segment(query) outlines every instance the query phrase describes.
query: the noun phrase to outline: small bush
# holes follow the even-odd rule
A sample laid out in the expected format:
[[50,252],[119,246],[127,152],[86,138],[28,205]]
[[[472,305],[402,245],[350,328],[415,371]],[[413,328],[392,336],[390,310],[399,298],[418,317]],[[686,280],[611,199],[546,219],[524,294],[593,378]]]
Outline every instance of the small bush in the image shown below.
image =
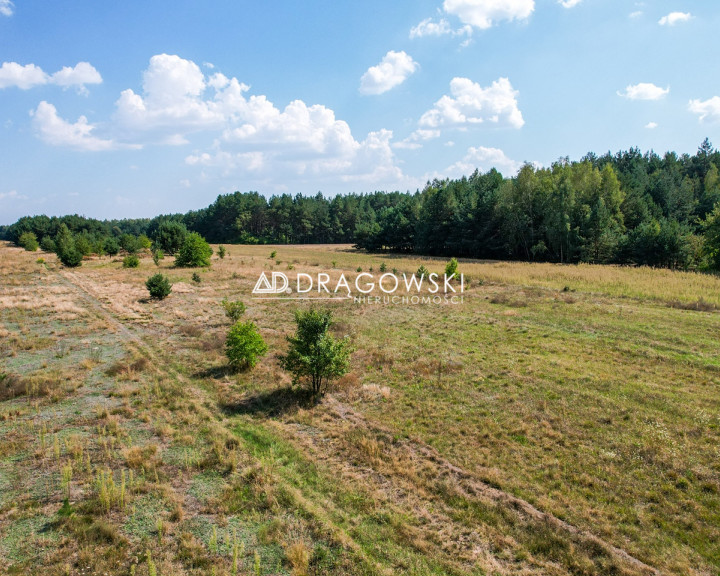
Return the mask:
[[259,358],[267,352],[267,346],[262,338],[253,322],[242,323],[237,321],[230,330],[227,337],[225,351],[229,361],[232,366],[238,368],[255,366]]
[[124,258],[122,264],[123,268],[137,268],[140,262],[138,256],[134,254],[130,254]]
[[69,267],[77,267],[81,265],[83,257],[82,253],[77,250],[73,248],[69,248],[60,252],[58,255],[61,262],[64,266]]
[[428,269],[423,265],[421,265],[418,269],[415,274],[418,278],[427,277],[429,277],[430,273]]
[[104,241],[103,246],[104,252],[111,256],[116,255],[120,249],[120,245],[118,241],[115,237],[107,237]]
[[225,255],[226,255],[226,251],[225,247],[221,245],[221,246],[218,247],[218,255],[220,259],[224,259]]
[[246,307],[243,302],[239,301],[230,301],[226,298],[224,298],[221,303],[221,304],[225,311],[226,316],[232,320],[233,322],[237,322],[240,318],[246,311]]
[[37,250],[39,247],[38,241],[36,235],[32,232],[24,232],[19,236],[18,241],[18,245],[22,247],[27,251],[33,252]]
[[165,298],[171,293],[172,285],[167,277],[159,273],[150,277],[146,282],[146,286],[152,298],[160,299],[161,300]]
[[188,234],[185,238],[176,258],[175,265],[178,267],[206,267],[210,266],[210,258],[213,252],[211,247],[201,235],[195,232]]
[[348,337],[336,341],[327,331],[332,323],[332,311],[311,309],[306,311],[295,310],[295,319],[297,327],[295,336],[287,338],[290,345],[288,354],[280,357],[281,367],[293,374],[293,385],[306,387],[315,399],[323,393],[331,380],[341,377],[348,372],[351,347]]
[[379,270],[381,273],[385,273],[387,270],[387,266],[385,262],[382,262],[380,265]]
[[197,272],[194,272],[191,278],[194,283],[199,284],[202,282],[202,278],[200,276]]
[[361,271],[362,273],[362,267],[358,266],[356,269],[356,272],[360,273]]
[[445,270],[445,274],[448,279],[453,275],[455,275],[456,279],[459,279],[458,262],[456,258],[452,258],[447,264]]
[[276,256],[278,252],[273,250],[270,254],[269,259],[275,259]]
[[44,236],[40,243],[40,247],[43,251],[48,252],[52,252],[52,253],[56,252],[57,248],[55,241],[51,236]]
[[156,266],[159,266],[159,262],[165,258],[163,250],[159,249],[157,249],[152,252],[153,261]]

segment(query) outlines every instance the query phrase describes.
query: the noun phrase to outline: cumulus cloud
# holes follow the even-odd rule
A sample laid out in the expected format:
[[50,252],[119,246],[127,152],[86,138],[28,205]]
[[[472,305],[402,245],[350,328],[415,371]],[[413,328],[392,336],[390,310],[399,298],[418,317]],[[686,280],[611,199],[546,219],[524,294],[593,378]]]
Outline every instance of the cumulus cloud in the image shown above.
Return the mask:
[[[163,146],[189,144],[193,133],[202,132],[215,137],[213,144],[185,155],[185,164],[200,168],[204,178],[241,178],[265,189],[273,189],[279,180],[292,181],[300,186],[305,180],[315,186],[321,182],[356,181],[382,187],[394,187],[409,182],[397,165],[391,144],[392,132],[385,130],[370,133],[363,139],[355,139],[346,121],[336,118],[334,111],[319,104],[309,105],[300,100],[292,101],[283,108],[277,107],[263,95],[249,94],[250,86],[213,70],[206,76],[197,64],[175,55],[160,54],[152,57],[142,76],[142,87],[138,92],[129,88],[120,93],[112,119],[109,123],[92,124],[84,116],[73,122],[61,118],[53,104],[42,102],[33,113],[33,122],[37,135],[48,144],[83,150],[106,150],[155,144]],[[82,67],[73,74],[83,74]]]
[[434,104],[433,108],[424,113],[418,122],[421,129],[436,129],[447,126],[459,127],[487,122],[499,124],[503,123],[515,128],[521,128],[524,124],[524,120],[518,106],[517,97],[518,93],[507,78],[501,78],[493,82],[489,87],[485,88],[467,78],[455,77],[450,84],[450,95],[444,95]]
[[10,0],[0,0],[0,15],[8,17],[12,16],[14,12],[14,3]]
[[720,97],[716,96],[704,101],[697,99],[689,101],[689,110],[693,113],[699,115],[699,121],[703,122],[707,120],[711,122],[715,122],[720,121]]
[[497,148],[478,146],[480,147],[470,147],[463,159],[448,167],[447,172],[455,176],[468,175],[477,169],[481,172],[486,172],[492,168],[495,168],[505,175],[515,175],[522,165],[522,164],[507,157],[503,150]]
[[565,8],[572,8],[576,6],[582,2],[582,0],[558,0],[559,5],[560,4]]
[[86,93],[85,84],[102,84],[102,78],[99,72],[88,62],[80,62],[73,67],[65,67],[50,76],[39,67],[34,64],[21,65],[15,62],[4,62],[0,68],[0,88],[16,87],[20,89],[25,90],[41,85],[52,84],[65,88],[73,86],[78,88],[80,92]]
[[0,68],[0,88],[15,87],[25,90],[29,89],[35,86],[47,83],[48,77],[46,73],[39,67],[33,64],[21,65],[15,62],[4,62]]
[[534,0],[444,0],[443,7],[446,13],[457,16],[464,23],[479,29],[487,29],[497,22],[504,20],[523,20],[528,18],[534,10]]
[[369,95],[378,95],[384,93],[401,84],[418,69],[418,65],[408,54],[403,51],[398,52],[394,51],[389,51],[378,65],[370,67],[361,78],[360,87],[360,92]]
[[116,119],[121,127],[133,133],[154,131],[163,132],[160,139],[173,138],[178,141],[176,136],[180,132],[221,126],[224,118],[214,102],[205,101],[201,97],[207,86],[205,77],[198,66],[193,62],[174,55],[161,54],[152,57],[149,66],[143,74],[143,94],[137,94],[131,89],[123,90],[116,104]]
[[84,85],[91,84],[98,84],[102,83],[102,78],[99,72],[88,62],[80,62],[74,67],[64,67],[59,71],[53,74],[49,79],[50,83],[63,87],[77,86],[84,93],[88,92]]
[[656,122],[650,121],[652,122],[648,122],[645,126],[646,129],[654,129],[658,127],[658,125]]
[[89,123],[85,116],[80,116],[75,123],[71,123],[59,117],[55,106],[45,101],[41,101],[37,108],[33,113],[33,124],[41,139],[47,143],[56,146],[64,146],[80,150],[97,151],[113,149],[114,145],[112,141],[99,138],[91,134],[96,127]]
[[669,93],[669,88],[664,88],[657,86],[652,83],[639,83],[635,85],[627,85],[625,92],[618,92],[619,95],[632,100],[658,100],[660,99]]
[[662,17],[657,23],[663,26],[673,26],[679,23],[685,22],[691,19],[691,13],[676,12],[672,12],[667,15]]

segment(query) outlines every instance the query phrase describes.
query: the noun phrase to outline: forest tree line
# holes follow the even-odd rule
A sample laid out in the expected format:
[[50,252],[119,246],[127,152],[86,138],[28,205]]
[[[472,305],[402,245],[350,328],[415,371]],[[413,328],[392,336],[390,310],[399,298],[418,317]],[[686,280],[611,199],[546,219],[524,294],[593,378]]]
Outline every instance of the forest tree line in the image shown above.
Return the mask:
[[504,177],[496,169],[456,179],[434,180],[415,193],[385,192],[340,195],[333,197],[282,194],[268,199],[256,192],[221,195],[207,208],[182,214],[163,215],[150,219],[100,221],[75,215],[60,217],[36,216],[22,218],[0,231],[6,239],[19,243],[21,235],[31,233],[43,249],[56,252],[58,239],[75,242],[81,254],[130,252],[155,245],[172,254],[181,235],[195,231],[213,243],[349,243],[369,251],[410,252],[427,255],[572,263],[579,262],[634,264],[689,269],[720,269],[720,154],[706,138],[695,155],[642,153],[638,148],[601,156],[590,153],[577,162],[564,157],[546,168],[525,164],[514,177]]

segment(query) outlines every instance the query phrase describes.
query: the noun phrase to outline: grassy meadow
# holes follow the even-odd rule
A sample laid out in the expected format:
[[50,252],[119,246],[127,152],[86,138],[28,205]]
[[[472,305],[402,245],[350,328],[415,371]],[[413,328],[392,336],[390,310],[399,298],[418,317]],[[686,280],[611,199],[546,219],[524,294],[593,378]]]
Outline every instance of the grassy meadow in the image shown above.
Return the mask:
[[[252,299],[252,289],[261,271],[357,276],[359,270],[413,272],[422,264],[432,272],[443,272],[445,260],[359,253],[348,246],[227,246],[228,254],[191,281],[193,270],[172,268],[172,257],[155,264],[147,254],[136,269],[122,269],[121,258],[94,257],[75,270],[61,267],[54,254],[28,252],[0,244],[0,573],[63,575],[403,574],[424,575],[574,575],[719,574],[720,557],[720,277],[645,268],[459,261],[468,283],[462,304],[416,305],[325,302],[335,313],[334,334],[351,336],[354,348],[350,370],[316,406],[296,394],[277,360],[294,330],[293,311],[307,302]],[[223,344],[230,325],[219,303],[224,298],[243,301],[270,350],[252,371],[229,370]],[[173,281],[173,293],[164,301],[150,301],[143,282],[159,269]]]

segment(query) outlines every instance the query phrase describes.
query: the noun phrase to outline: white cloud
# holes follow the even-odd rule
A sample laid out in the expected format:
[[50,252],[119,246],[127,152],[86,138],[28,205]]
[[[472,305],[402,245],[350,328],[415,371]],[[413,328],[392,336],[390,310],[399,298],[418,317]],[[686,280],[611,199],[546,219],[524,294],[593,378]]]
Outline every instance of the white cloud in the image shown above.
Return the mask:
[[698,99],[689,101],[689,110],[699,116],[699,121],[703,122],[706,120],[713,122],[720,121],[720,97],[716,96],[704,101]]
[[660,99],[669,93],[669,88],[663,88],[650,83],[639,83],[635,85],[628,85],[624,93],[621,92],[617,92],[619,95],[632,100],[658,100]]
[[560,4],[565,8],[572,8],[576,6],[582,2],[582,0],[558,0],[559,5]]
[[68,122],[58,116],[55,106],[45,101],[41,101],[37,108],[33,113],[33,124],[43,141],[54,146],[64,146],[81,150],[97,151],[113,149],[114,145],[112,141],[99,138],[92,135],[95,126],[89,124],[85,116],[80,116],[75,124]]
[[452,33],[453,30],[447,20],[443,18],[436,22],[431,18],[426,18],[410,30],[410,38],[429,36],[440,36]]
[[4,62],[0,68],[0,88],[15,87],[25,90],[29,89],[35,86],[45,84],[48,80],[48,75],[40,68],[31,63],[23,66],[15,62]]
[[521,128],[524,124],[524,120],[518,106],[517,97],[518,93],[507,78],[501,78],[493,82],[491,86],[484,88],[468,79],[455,77],[450,84],[451,95],[444,95],[435,104],[432,109],[424,113],[418,122],[421,129],[438,129],[445,126],[456,127],[479,124],[485,122],[506,124],[514,128]]
[[452,28],[447,20],[442,17],[437,23],[431,18],[427,18],[411,29],[409,37],[412,39],[430,36],[440,36],[444,35],[461,36],[470,36],[472,33],[472,26],[466,25],[456,30]]
[[40,68],[34,64],[21,65],[15,62],[4,62],[0,68],[0,88],[15,87],[26,90],[39,85],[53,84],[65,87],[76,86],[82,94],[87,92],[85,85],[102,83],[102,78],[98,71],[87,62],[80,62],[74,67],[64,67],[53,75],[49,75]]
[[438,129],[417,129],[407,138],[394,144],[393,147],[403,149],[418,149],[422,147],[422,142],[439,137],[442,132]]
[[658,123],[652,121],[645,125],[646,130],[647,129],[654,129],[658,127]]
[[4,16],[9,17],[13,15],[14,3],[10,0],[0,0],[0,15]]
[[418,65],[408,54],[403,51],[397,52],[393,51],[389,51],[378,65],[370,67],[361,78],[360,89],[360,93],[371,95],[379,95],[401,84],[418,69]]
[[59,71],[55,73],[50,77],[49,82],[62,87],[78,86],[81,93],[87,93],[86,84],[99,84],[103,81],[101,75],[92,65],[87,62],[80,62],[74,67],[64,67]]
[[443,7],[446,13],[457,16],[464,23],[480,29],[488,29],[495,23],[502,20],[523,20],[528,18],[534,10],[534,0],[444,0]]
[[685,22],[691,19],[691,13],[674,12],[662,17],[657,23],[664,26],[674,26],[675,24]]
[[0,200],[6,200],[4,199],[15,200],[26,200],[29,198],[25,195],[20,195],[16,190],[12,190],[8,192],[0,192]]
[[643,11],[638,10],[631,13],[629,15],[630,18],[635,18],[639,17],[643,15]]
[[522,165],[522,164],[507,157],[501,149],[488,147],[470,147],[463,159],[448,167],[447,172],[458,177],[464,175],[470,175],[477,169],[481,172],[486,172],[494,167],[505,175],[515,175]]

